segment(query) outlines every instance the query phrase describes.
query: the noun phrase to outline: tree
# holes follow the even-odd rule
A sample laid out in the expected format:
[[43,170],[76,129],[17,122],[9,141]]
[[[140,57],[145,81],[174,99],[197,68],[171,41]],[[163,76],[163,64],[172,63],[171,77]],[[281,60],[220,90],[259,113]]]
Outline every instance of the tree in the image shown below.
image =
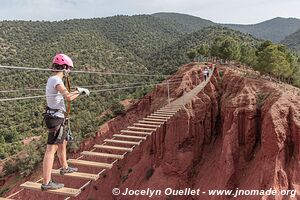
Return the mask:
[[203,44],[201,45],[197,48],[197,52],[200,56],[201,55],[205,57],[209,57],[209,52],[210,54],[209,50],[209,46],[207,44]]
[[188,58],[192,61],[193,61],[196,56],[197,53],[195,49],[191,50],[188,52],[187,53]]
[[289,58],[288,57],[285,51],[280,46],[273,44],[266,46],[263,50],[258,52],[258,66],[257,70],[262,71],[260,72],[271,74],[276,76],[277,77],[289,78],[292,74],[292,71],[291,64],[287,58]]
[[261,44],[258,48],[257,50],[259,51],[257,52],[261,52],[262,51],[269,46],[273,44],[272,43],[270,40],[266,40],[268,41],[265,41],[262,43]]
[[257,61],[256,53],[256,49],[252,47],[248,44],[247,43],[243,43],[240,48],[240,52],[241,54],[240,58],[240,62],[246,64],[250,66],[255,66]]
[[219,58],[221,58],[220,50],[221,44],[221,43],[223,39],[222,37],[219,37],[215,38],[215,39],[210,47],[210,52],[212,56]]
[[238,41],[237,41],[231,37],[225,37],[223,41],[221,42],[220,49],[220,56],[222,59],[229,60],[239,60],[240,56],[240,47]]

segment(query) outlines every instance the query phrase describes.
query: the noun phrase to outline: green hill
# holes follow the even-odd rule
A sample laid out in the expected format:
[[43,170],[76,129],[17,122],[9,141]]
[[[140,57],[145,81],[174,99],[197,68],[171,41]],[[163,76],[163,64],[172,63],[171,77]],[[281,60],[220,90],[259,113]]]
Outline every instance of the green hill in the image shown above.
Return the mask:
[[205,27],[216,25],[215,23],[209,20],[204,19],[190,15],[177,13],[162,12],[160,13],[156,13],[151,15],[158,18],[159,18],[165,21],[169,24],[175,24],[176,26],[180,25],[180,27],[179,29],[184,33],[191,33],[199,30]]
[[99,31],[110,41],[120,48],[124,48],[137,55],[138,56],[143,58],[152,52],[157,51],[166,46],[176,41],[182,37],[184,33],[181,29],[180,25],[173,23],[168,23],[165,21],[155,17],[148,15],[139,15],[135,16],[118,16],[107,18],[100,20],[103,24],[103,28]]
[[293,33],[299,29],[300,27],[300,20],[295,18],[282,18],[278,17],[273,19],[262,22],[257,24],[249,25],[226,24],[222,25],[224,26],[234,30],[237,30],[246,33],[248,33],[259,39],[270,40],[274,42],[279,42],[285,38],[287,36]]
[[292,34],[286,37],[281,43],[296,51],[300,52],[300,28],[299,30]]

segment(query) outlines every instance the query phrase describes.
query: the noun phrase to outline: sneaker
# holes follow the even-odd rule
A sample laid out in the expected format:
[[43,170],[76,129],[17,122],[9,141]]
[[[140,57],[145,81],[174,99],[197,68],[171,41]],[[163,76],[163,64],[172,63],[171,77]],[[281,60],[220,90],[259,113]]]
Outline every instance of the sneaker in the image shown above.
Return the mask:
[[69,167],[65,169],[61,168],[63,169],[60,169],[60,174],[63,175],[67,173],[71,173],[79,171],[78,170],[78,168],[67,166]]
[[50,181],[48,184],[42,184],[41,187],[42,190],[56,190],[64,187],[64,184],[56,183],[51,180]]

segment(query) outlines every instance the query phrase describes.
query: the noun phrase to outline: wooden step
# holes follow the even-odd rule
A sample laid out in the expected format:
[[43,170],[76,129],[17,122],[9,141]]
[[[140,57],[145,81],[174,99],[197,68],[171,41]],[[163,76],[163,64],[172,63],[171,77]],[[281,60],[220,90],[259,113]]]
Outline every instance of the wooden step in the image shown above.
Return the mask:
[[13,200],[11,199],[0,197],[0,200]]
[[136,145],[140,145],[140,142],[127,141],[121,140],[106,139],[103,141],[113,143],[123,144]]
[[166,119],[157,119],[146,117],[148,118],[144,118],[143,120],[148,121],[152,121],[165,122],[168,120]]
[[133,150],[132,148],[120,147],[116,146],[104,145],[95,145],[92,147],[97,148],[111,150],[117,150],[121,151],[132,152]]
[[151,127],[158,128],[161,126],[159,125],[145,124],[139,123],[135,123],[132,125],[146,127]]
[[88,151],[84,151],[80,153],[82,154],[80,155],[93,156],[100,157],[109,158],[122,159],[125,157],[122,155],[114,154],[106,153],[94,152]]
[[[69,173],[62,175],[67,177],[78,178],[88,180],[92,180],[94,181],[98,179],[99,177],[99,175],[95,174],[86,173],[76,172],[72,172],[74,173]],[[60,170],[58,169],[53,169],[52,172],[53,175],[58,175],[62,176],[60,173]]]
[[131,134],[129,133],[134,134],[148,135],[152,135],[152,133],[150,132],[144,132],[138,131],[124,130],[119,131],[122,133],[127,133]]
[[183,106],[181,105],[169,105],[162,107],[163,108],[179,108]]
[[146,137],[134,136],[131,135],[117,134],[112,135],[115,137],[124,138],[129,138],[133,139],[146,140],[147,138]]
[[131,126],[127,127],[127,129],[140,130],[151,131],[155,131],[157,130],[152,128],[148,128],[138,127]]
[[148,118],[161,119],[169,119],[171,117],[167,117],[155,116],[151,115],[146,117]]
[[[47,190],[44,192],[51,193],[61,195],[69,196],[71,197],[75,197],[79,195],[81,191],[80,189],[76,189],[64,187],[63,188],[55,190]],[[37,183],[28,181],[24,183],[20,186],[27,189],[43,191],[41,189],[41,183]]]
[[84,160],[68,159],[70,160],[67,160],[68,163],[81,165],[88,166],[103,168],[107,169],[111,169],[113,166],[112,164],[106,163],[96,162]]
[[167,105],[163,108],[177,107],[182,107],[182,105]]
[[168,112],[160,111],[156,111],[155,114],[160,114],[173,115],[177,113],[178,112]]
[[178,109],[171,110],[167,109],[161,109],[157,111],[164,112],[178,112]]
[[180,108],[172,107],[174,108],[169,108],[166,107],[158,109],[161,110],[178,110]]
[[160,110],[178,110],[180,108],[174,107],[170,108],[172,107],[164,107],[159,109]]
[[153,124],[162,125],[166,122],[165,121],[161,122],[155,121],[151,121],[141,120],[137,122],[142,123]]
[[154,113],[150,115],[152,116],[165,117],[171,117],[174,115],[172,114],[164,114],[158,113]]

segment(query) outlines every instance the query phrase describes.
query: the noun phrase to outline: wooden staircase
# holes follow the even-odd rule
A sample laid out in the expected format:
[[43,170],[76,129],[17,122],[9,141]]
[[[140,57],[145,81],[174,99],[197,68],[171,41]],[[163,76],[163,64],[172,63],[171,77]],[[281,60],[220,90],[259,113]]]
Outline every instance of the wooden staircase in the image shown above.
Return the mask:
[[[119,134],[114,134],[112,139],[105,139],[103,144],[97,144],[93,146],[95,148],[91,151],[85,151],[81,152],[81,157],[85,158],[92,157],[115,159],[117,159],[113,162],[109,163],[101,162],[97,162],[80,159],[69,159],[67,162],[73,165],[85,166],[98,168],[103,170],[107,170],[112,168],[114,164],[118,160],[124,159],[126,154],[132,152],[135,147],[138,146],[156,131],[164,124],[182,108],[182,106],[169,106],[169,105],[160,109],[135,123],[134,123],[123,130],[121,130]],[[79,195],[82,189],[69,188],[65,187],[57,190],[48,190],[43,192],[61,195],[68,197],[75,197]],[[81,179],[89,181],[95,181],[99,179],[99,174],[95,174],[79,172],[75,172],[73,173],[62,175],[68,177]],[[20,186],[26,189],[42,191],[41,188],[41,183],[27,181]],[[109,153],[99,152],[95,152],[95,150],[108,150],[117,151],[124,154]],[[52,175],[57,176],[62,176],[59,169],[52,169]]]

